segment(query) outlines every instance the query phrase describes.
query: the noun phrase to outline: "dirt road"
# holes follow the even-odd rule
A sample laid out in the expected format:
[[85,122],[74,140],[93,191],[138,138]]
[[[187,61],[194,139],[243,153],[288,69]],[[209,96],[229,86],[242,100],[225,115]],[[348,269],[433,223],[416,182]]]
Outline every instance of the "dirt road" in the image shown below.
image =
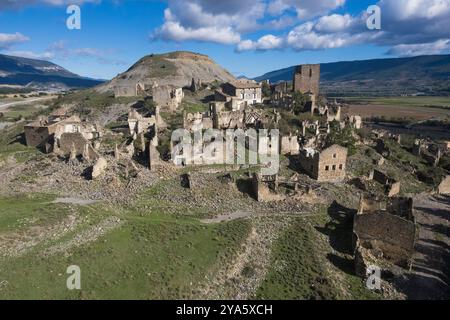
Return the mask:
[[45,97],[35,98],[12,102],[1,104],[0,102],[0,110],[4,110],[17,105],[24,105],[35,102],[39,101],[43,101],[48,100],[55,98],[56,97],[51,96],[47,96]]
[[450,299],[450,233],[450,197],[439,195],[418,196],[415,200],[416,219],[419,226],[419,238],[416,244],[416,251],[412,268],[412,273],[408,275],[404,284],[404,291],[407,295],[408,299]]

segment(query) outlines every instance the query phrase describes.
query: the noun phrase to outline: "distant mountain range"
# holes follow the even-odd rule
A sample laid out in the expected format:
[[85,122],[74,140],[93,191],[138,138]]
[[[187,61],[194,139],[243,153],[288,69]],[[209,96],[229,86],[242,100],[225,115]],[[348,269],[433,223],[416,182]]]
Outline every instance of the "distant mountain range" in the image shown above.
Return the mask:
[[104,81],[79,76],[53,63],[41,60],[31,59],[13,56],[4,55],[0,54],[0,85],[7,85],[24,87],[42,90],[63,90],[77,88],[83,88],[92,87]]
[[[412,94],[417,93],[450,95],[450,55],[431,55],[405,58],[381,59],[327,63],[321,64],[321,93],[338,95],[367,94],[383,95],[388,94]],[[295,66],[269,72],[254,79],[258,81],[269,79],[272,84],[281,81],[292,81]]]

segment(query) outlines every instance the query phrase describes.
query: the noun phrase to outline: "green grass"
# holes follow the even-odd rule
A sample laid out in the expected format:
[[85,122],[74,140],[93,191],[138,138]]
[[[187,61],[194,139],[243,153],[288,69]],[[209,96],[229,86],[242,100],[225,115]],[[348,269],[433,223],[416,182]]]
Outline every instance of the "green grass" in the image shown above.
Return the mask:
[[206,104],[196,103],[183,103],[183,109],[188,113],[203,113],[209,110],[209,106]]
[[[217,225],[205,225],[192,221],[181,221],[154,216],[145,218],[130,217],[126,224],[102,237],[95,242],[76,249],[70,257],[59,255],[43,258],[34,252],[23,257],[5,261],[0,270],[0,279],[8,281],[8,285],[0,291],[0,297],[4,299],[174,299],[182,299],[192,297],[198,284],[205,279],[205,275],[215,272],[220,266],[238,247],[249,231],[249,222],[241,220]],[[69,291],[66,287],[66,267],[74,264],[80,266],[82,291]]]
[[[362,280],[352,273],[353,260],[342,254],[338,257],[336,256],[337,250],[332,250],[330,244],[319,236],[319,231],[326,232],[329,237],[329,241],[338,242],[340,246],[344,246],[347,251],[351,250],[351,232],[352,227],[350,223],[339,224],[325,213],[313,219],[312,224],[301,218],[296,218],[291,225],[279,238],[273,247],[270,268],[265,279],[256,294],[256,299],[285,299],[289,300],[310,299],[376,299],[377,295],[365,289]],[[335,257],[328,264],[336,264],[335,268],[341,270],[326,268],[327,260],[331,256]]]
[[23,124],[15,124],[11,126],[0,131],[0,161],[4,160],[11,156],[14,156],[17,162],[24,162],[40,153],[36,148],[27,147],[24,143],[25,143],[23,136]]
[[65,215],[65,205],[61,204],[53,204],[49,202],[54,201],[54,196],[37,194],[24,194],[13,197],[4,197],[0,198],[0,233],[8,231],[16,231],[35,224],[40,225],[56,221]]

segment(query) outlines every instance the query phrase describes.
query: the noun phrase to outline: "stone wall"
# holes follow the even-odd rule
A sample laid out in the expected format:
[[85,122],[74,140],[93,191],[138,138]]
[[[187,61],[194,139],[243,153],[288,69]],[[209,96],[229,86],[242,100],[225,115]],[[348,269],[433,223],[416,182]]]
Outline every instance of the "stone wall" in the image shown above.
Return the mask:
[[53,135],[56,129],[56,124],[45,126],[40,126],[35,124],[25,125],[24,130],[26,141],[27,146],[32,147],[40,147],[50,140],[51,136]]
[[81,133],[63,133],[58,141],[57,150],[58,154],[65,156],[71,155],[72,150],[74,150],[76,156],[87,156],[90,160],[94,160],[98,158],[98,154],[87,139],[85,139]]
[[346,173],[347,149],[338,145],[334,145],[322,151],[319,156],[318,173],[318,181],[328,181],[330,182],[341,181],[345,179]]
[[212,117],[209,112],[203,113],[198,112],[196,113],[184,113],[183,116],[183,125],[184,129],[186,129],[190,131],[196,131],[204,129],[212,129],[213,127],[213,121]]
[[387,212],[378,211],[373,213],[359,214],[355,216],[353,229],[361,245],[366,248],[371,248],[375,250],[381,250],[384,258],[394,263],[406,267],[414,251],[416,235],[416,227],[413,222]]
[[281,154],[286,155],[298,155],[300,151],[300,146],[298,142],[298,136],[294,136],[291,135],[287,136],[282,136],[280,146],[281,144],[281,151],[280,149]]
[[438,187],[438,192],[439,194],[443,194],[450,195],[450,176],[446,176],[443,181],[442,181]]
[[293,80],[293,84],[294,92],[299,91],[303,93],[311,92],[317,98],[319,94],[320,72],[320,67],[319,63],[314,65],[301,65],[296,67]]

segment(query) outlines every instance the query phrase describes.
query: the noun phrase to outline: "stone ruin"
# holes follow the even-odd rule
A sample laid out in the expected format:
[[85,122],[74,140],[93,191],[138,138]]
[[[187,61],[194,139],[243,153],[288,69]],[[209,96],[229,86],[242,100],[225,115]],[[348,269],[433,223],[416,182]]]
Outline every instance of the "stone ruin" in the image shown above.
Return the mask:
[[357,275],[366,278],[368,269],[372,265],[383,267],[390,263],[402,267],[407,268],[411,267],[414,248],[418,234],[414,215],[412,198],[391,198],[385,204],[376,199],[367,199],[361,197],[359,209],[354,218],[353,229],[355,252],[355,271]]
[[170,111],[174,111],[178,108],[182,101],[184,97],[184,93],[182,88],[177,87],[170,85],[158,85],[157,83],[153,83],[149,84],[139,82],[132,86],[116,86],[114,89],[114,93],[115,97],[151,97],[155,104],[160,107],[166,109]]
[[416,139],[412,148],[412,153],[417,156],[421,157],[429,164],[434,166],[438,165],[443,154],[447,152],[445,144],[439,144],[427,139]]
[[368,180],[372,180],[377,182],[383,185],[385,189],[386,194],[388,197],[392,197],[396,196],[400,193],[401,183],[392,178],[388,177],[388,175],[378,170],[372,170],[369,175]]
[[259,173],[253,173],[252,178],[252,188],[255,198],[259,202],[267,202],[284,200],[285,197],[277,193],[278,185],[278,175],[263,175]]
[[439,185],[438,188],[438,194],[449,195],[450,195],[450,175],[447,175],[442,181]]
[[183,112],[183,128],[188,130],[192,132],[204,129],[212,129],[213,127],[213,117],[210,111],[209,112],[199,113],[201,112],[193,113],[189,113]]
[[324,149],[304,148],[299,152],[299,162],[304,171],[312,178],[321,182],[339,182],[344,180],[346,175],[346,164],[348,151],[347,148],[337,145],[333,145]]
[[299,136],[293,136],[291,133],[287,136],[281,136],[280,139],[280,154],[287,155],[298,155],[300,151]]
[[41,117],[36,121],[29,123],[24,127],[26,142],[28,146],[41,148],[48,153],[54,153],[61,156],[70,156],[70,158],[81,156],[86,160],[95,160],[99,157],[97,152],[103,132],[102,127],[98,124],[80,120],[77,116],[68,117],[64,119],[55,118],[49,117]]

